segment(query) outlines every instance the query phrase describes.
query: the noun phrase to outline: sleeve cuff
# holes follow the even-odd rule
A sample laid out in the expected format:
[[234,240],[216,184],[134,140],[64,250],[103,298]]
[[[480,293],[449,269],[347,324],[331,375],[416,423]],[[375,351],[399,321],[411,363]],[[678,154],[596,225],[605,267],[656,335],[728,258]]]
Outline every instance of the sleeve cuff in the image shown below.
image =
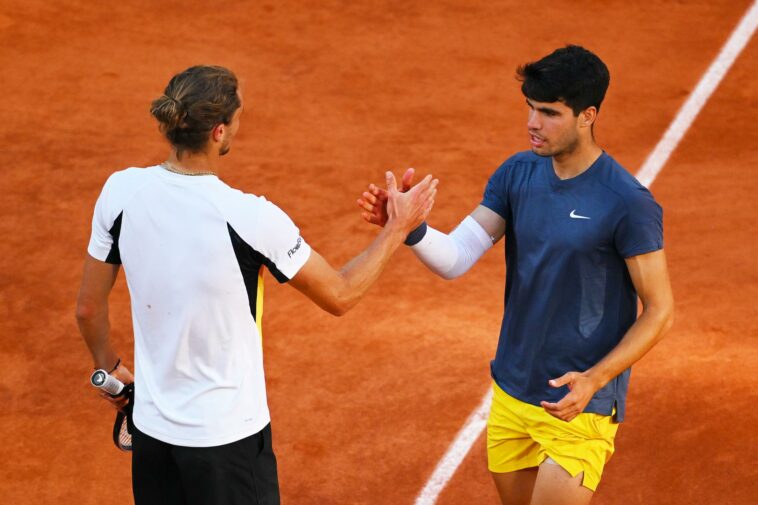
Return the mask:
[[422,240],[425,235],[427,231],[427,224],[424,220],[419,226],[409,233],[407,237],[404,242],[406,245],[411,246],[415,245]]
[[287,272],[282,274],[281,278],[277,277],[277,280],[281,283],[287,282],[293,278],[303,267],[307,262],[310,257],[312,249],[311,249],[310,245],[303,240],[303,250],[299,254],[299,259],[297,263],[287,265]]

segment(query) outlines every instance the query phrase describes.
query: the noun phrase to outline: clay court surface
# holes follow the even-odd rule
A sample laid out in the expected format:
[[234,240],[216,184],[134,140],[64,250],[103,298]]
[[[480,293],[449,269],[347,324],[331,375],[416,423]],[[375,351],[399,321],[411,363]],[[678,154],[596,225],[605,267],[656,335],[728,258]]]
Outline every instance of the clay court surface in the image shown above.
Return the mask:
[[[68,2],[3,0],[0,6],[0,34],[3,95],[0,194],[0,502],[11,504],[130,504],[130,460],[109,441],[113,412],[87,384],[92,363],[75,326],[74,309],[93,205],[106,178],[112,171],[162,162],[168,150],[147,110],[172,74],[196,63],[230,66],[242,80],[246,104],[242,127],[220,176],[231,185],[272,199],[292,216],[306,239],[335,266],[341,265],[369,243],[377,230],[362,223],[354,201],[369,181],[381,181],[384,170],[413,166],[442,180],[430,224],[447,232],[477,205],[488,177],[509,154],[527,148],[526,107],[513,77],[515,67],[570,41],[597,51],[611,69],[611,86],[595,132],[601,145],[633,173],[637,171],[750,4],[746,1],[552,2],[538,6],[516,1],[374,2]],[[504,264],[502,242],[462,278],[448,283],[425,271],[407,249],[399,252],[369,296],[341,320],[322,313],[298,292],[268,276],[263,323],[267,381],[284,504],[412,504],[456,434],[489,387],[488,361],[494,356],[503,302]],[[758,38],[750,41],[650,188],[665,210],[666,247],[677,303],[677,321],[670,335],[633,369],[627,418],[617,437],[617,448],[593,504],[753,504],[758,493],[755,378],[758,374],[758,262],[756,258],[758,170]],[[438,504],[497,504],[481,435],[439,498]],[[111,299],[112,338],[131,369],[132,342],[128,293],[122,273]]]

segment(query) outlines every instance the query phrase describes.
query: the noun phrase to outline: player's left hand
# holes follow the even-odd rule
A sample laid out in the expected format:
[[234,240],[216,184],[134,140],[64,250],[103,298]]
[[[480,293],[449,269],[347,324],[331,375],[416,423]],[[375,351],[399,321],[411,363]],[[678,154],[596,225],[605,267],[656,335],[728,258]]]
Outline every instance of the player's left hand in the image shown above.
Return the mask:
[[544,401],[539,403],[547,412],[555,417],[564,421],[569,422],[582,412],[598,389],[599,389],[593,380],[583,373],[573,371],[565,374],[559,378],[548,381],[549,385],[556,388],[566,385],[571,391],[559,401],[555,403]]
[[[384,227],[388,219],[387,208],[388,194],[387,190],[372,183],[366,192],[362,193],[362,197],[356,201],[358,206],[363,209],[362,216],[365,221],[369,223]],[[401,187],[400,191],[404,193],[410,190],[415,173],[414,168],[408,168],[404,174],[401,181]]]

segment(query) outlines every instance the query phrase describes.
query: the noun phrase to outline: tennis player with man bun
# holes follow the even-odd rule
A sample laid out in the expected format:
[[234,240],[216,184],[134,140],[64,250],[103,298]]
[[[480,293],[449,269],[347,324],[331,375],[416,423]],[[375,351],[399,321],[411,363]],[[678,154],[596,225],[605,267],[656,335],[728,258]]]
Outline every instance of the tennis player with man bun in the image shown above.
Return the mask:
[[[663,248],[662,210],[648,190],[597,145],[592,132],[609,83],[608,68],[595,54],[579,46],[566,46],[517,70],[529,111],[527,127],[532,150],[516,154],[504,162],[488,180],[481,203],[449,235],[423,225],[412,233],[408,244],[423,264],[446,280],[462,275],[495,243],[505,236],[506,277],[505,306],[497,351],[491,366],[494,396],[487,427],[488,465],[504,505],[580,505],[589,503],[614,448],[614,436],[625,414],[630,367],[655,345],[672,324],[673,300]],[[386,193],[372,185],[359,201],[367,221],[383,225]],[[413,174],[410,170],[403,177],[403,187],[408,186]],[[643,312],[637,317],[637,295],[642,301]]]
[[[272,505],[280,502],[265,386],[261,343],[262,271],[264,265],[278,281],[289,283],[326,311],[341,316],[360,300],[408,234],[424,220],[433,205],[437,182],[428,176],[407,193],[398,192],[393,174],[387,172],[389,222],[372,243],[337,272],[304,239],[288,215],[267,199],[231,188],[218,178],[223,156],[228,153],[239,125],[244,103],[234,73],[219,66],[195,66],[172,77],[162,96],[153,102],[151,111],[172,146],[167,160],[159,165],[116,172],[108,179],[96,204],[76,313],[81,333],[92,355],[95,367],[111,371],[121,382],[135,384],[132,474],[135,504]],[[135,350],[134,377],[121,362],[109,338],[108,297],[122,264],[131,298]]]

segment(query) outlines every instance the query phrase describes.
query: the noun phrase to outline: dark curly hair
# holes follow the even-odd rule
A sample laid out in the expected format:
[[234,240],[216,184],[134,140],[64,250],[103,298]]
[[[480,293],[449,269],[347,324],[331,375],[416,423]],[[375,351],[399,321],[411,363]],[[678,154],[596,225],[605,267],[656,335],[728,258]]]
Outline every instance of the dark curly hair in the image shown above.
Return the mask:
[[578,45],[569,45],[559,49],[537,61],[520,66],[517,70],[517,79],[522,82],[521,89],[525,97],[540,102],[563,102],[572,109],[575,116],[590,106],[594,106],[599,110],[606,93],[610,80],[608,68],[597,55]]

